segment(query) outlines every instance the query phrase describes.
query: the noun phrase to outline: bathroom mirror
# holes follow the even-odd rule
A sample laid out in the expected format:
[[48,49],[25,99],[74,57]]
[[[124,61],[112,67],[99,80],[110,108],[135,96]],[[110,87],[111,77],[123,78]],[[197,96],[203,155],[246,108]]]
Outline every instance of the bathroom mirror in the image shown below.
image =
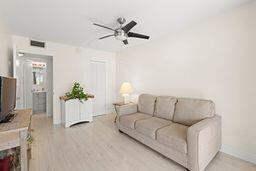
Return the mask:
[[43,73],[44,68],[34,67],[33,68],[33,84],[36,85],[43,85],[44,83],[44,71]]

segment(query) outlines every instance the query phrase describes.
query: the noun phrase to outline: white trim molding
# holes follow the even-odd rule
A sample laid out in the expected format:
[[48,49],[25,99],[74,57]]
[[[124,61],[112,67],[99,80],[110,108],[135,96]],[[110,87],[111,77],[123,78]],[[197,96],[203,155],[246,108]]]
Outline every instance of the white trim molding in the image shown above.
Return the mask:
[[222,147],[220,151],[225,153],[236,157],[249,162],[256,164],[256,154],[245,152],[247,151],[238,150],[238,149],[225,144],[222,144]]

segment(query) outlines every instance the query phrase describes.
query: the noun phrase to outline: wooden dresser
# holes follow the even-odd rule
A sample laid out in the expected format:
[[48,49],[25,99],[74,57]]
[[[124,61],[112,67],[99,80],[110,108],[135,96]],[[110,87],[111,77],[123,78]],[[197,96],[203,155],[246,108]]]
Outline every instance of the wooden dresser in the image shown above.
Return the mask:
[[6,123],[1,123],[0,126],[0,151],[20,146],[21,154],[20,153],[21,158],[20,159],[21,167],[21,171],[27,171],[28,169],[28,163],[27,150],[28,146],[27,141],[27,136],[31,121],[32,111],[31,109],[23,109],[25,110],[20,110],[14,111],[18,113],[17,114],[14,119],[10,122]]

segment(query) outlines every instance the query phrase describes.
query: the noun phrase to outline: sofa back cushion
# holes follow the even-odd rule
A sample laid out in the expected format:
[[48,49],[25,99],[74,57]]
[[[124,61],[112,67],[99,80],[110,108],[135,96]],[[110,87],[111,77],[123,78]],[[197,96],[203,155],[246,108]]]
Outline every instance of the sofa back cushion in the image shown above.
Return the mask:
[[173,120],[173,118],[175,107],[177,100],[176,98],[169,96],[158,96],[156,100],[156,102],[154,116],[157,117],[170,120]]
[[142,94],[139,96],[138,105],[138,111],[142,113],[148,114],[153,116],[154,110],[155,110],[155,106],[156,96],[151,95],[147,94]]
[[184,125],[190,126],[206,118],[213,117],[215,114],[215,106],[213,102],[209,100],[192,99],[184,98],[179,98],[177,103],[176,106],[173,121]]

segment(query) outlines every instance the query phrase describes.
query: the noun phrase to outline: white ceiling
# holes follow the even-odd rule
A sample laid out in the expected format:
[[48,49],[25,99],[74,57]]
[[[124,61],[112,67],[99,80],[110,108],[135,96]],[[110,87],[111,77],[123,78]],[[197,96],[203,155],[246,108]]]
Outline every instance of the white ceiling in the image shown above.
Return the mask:
[[[176,31],[194,23],[204,20],[209,17],[220,13],[240,5],[250,0],[0,0],[0,15],[6,20],[14,34],[31,37],[36,39],[53,41],[68,44],[115,52],[120,50],[125,47],[122,43],[112,38],[101,40],[96,38],[113,33],[108,30],[91,25],[94,22],[115,28],[117,25],[115,21],[119,16],[124,17],[129,21],[134,20],[139,24],[134,27],[132,31],[144,34],[150,35],[152,40],[162,35]],[[129,41],[129,46],[134,46],[151,40],[145,40],[144,40],[131,38]]]

